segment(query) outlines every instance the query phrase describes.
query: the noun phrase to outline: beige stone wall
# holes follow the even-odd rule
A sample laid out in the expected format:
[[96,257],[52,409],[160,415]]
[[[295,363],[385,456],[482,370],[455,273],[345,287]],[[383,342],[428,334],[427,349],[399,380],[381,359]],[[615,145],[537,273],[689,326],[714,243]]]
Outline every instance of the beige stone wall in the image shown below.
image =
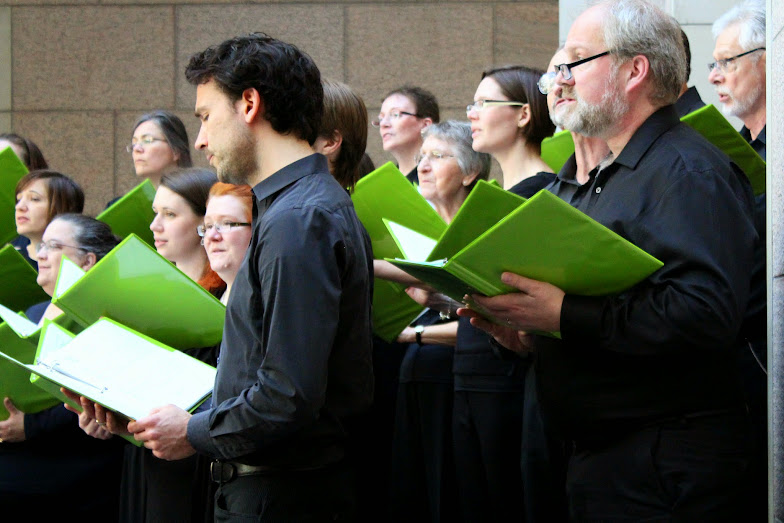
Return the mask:
[[[363,96],[372,116],[377,113],[384,92],[408,81],[432,90],[442,103],[444,118],[465,119],[464,106],[471,100],[482,70],[494,64],[520,63],[544,68],[558,42],[558,1],[548,0],[530,2],[474,1],[429,2],[327,1],[298,2],[293,0],[249,2],[223,0],[0,0],[0,131],[13,130],[38,142],[53,167],[73,176],[87,189],[87,212],[97,213],[110,198],[120,194],[136,183],[130,156],[124,151],[134,119],[145,111],[162,108],[176,111],[186,123],[192,141],[199,126],[192,114],[194,91],[182,74],[190,54],[236,34],[259,30],[296,44],[314,58],[325,76],[349,83]],[[391,159],[382,151],[377,131],[370,127],[369,153],[377,164]],[[198,164],[205,165],[201,154],[193,154]]]

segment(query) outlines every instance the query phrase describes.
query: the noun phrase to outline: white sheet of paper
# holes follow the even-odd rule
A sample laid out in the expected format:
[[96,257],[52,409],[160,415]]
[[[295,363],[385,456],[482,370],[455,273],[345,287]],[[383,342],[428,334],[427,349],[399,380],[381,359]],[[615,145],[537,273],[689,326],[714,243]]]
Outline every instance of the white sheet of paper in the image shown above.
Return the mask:
[[56,283],[54,294],[54,298],[59,297],[81,278],[86,272],[65,256],[62,256],[60,269]]
[[0,318],[7,323],[14,332],[21,337],[25,337],[29,336],[39,329],[38,325],[19,315],[13,311],[1,305],[0,306]]
[[425,261],[438,241],[392,221],[387,221],[390,231],[397,240],[406,259],[413,261]]

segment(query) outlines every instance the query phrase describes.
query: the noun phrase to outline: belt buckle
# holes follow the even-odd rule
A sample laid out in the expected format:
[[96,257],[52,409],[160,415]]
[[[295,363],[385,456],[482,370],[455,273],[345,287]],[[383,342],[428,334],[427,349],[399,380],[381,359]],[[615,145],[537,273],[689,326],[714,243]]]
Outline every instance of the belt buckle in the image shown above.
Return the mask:
[[218,460],[215,460],[210,463],[210,476],[212,481],[216,483],[226,483],[236,478],[236,467],[231,463],[222,462]]

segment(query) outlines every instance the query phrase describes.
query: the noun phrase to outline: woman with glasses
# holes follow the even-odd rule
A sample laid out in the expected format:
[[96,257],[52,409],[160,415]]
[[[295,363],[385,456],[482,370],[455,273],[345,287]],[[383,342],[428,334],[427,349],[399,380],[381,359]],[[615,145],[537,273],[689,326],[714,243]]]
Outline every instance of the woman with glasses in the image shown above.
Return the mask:
[[[530,510],[523,501],[523,476],[520,465],[523,419],[526,382],[532,375],[531,357],[526,359],[492,345],[487,334],[471,325],[466,317],[459,320],[454,367],[455,390],[453,436],[461,505],[466,520],[521,521],[525,519],[524,512]],[[510,66],[485,71],[474,95],[474,102],[467,107],[467,115],[471,123],[474,150],[490,153],[498,162],[502,171],[504,188],[523,197],[530,197],[553,181],[555,176],[541,158],[541,141],[554,133],[554,126],[549,117],[546,99],[538,90],[538,80],[544,72],[521,66]]]
[[[81,518],[94,518],[96,514],[117,514],[122,446],[112,441],[97,441],[111,437],[109,433],[93,422],[86,431],[98,439],[90,438],[78,428],[76,414],[68,411],[61,404],[34,414],[27,414],[15,408],[9,398],[4,398],[4,404],[10,415],[7,420],[0,422],[0,504],[4,518],[9,521],[29,519],[42,520],[62,519],[65,512]],[[53,295],[62,257],[66,256],[85,270],[89,270],[120,241],[106,224],[80,214],[59,214],[47,226],[38,247],[39,272],[37,282],[48,295]],[[63,313],[48,301],[30,308],[27,313],[29,319],[40,324],[46,318],[52,319]]]
[[438,103],[434,95],[428,91],[419,87],[405,85],[391,91],[385,96],[377,119],[371,122],[373,126],[378,128],[382,141],[383,149],[391,154],[395,159],[401,172],[405,174],[412,183],[417,183],[417,167],[416,158],[422,144],[421,133],[427,126],[440,120]]
[[157,189],[163,175],[179,167],[186,168],[192,165],[190,154],[189,141],[185,126],[177,116],[167,111],[159,110],[142,115],[136,122],[133,128],[131,143],[125,148],[132,156],[136,175],[150,180]]
[[[398,341],[408,345],[400,369],[396,408],[391,483],[393,521],[460,521],[451,434],[453,391],[453,356],[458,324],[433,309],[428,310],[398,336]],[[467,123],[447,121],[429,126],[424,132],[418,167],[420,191],[446,222],[450,223],[478,180],[488,178],[490,167],[490,156],[472,150],[470,127]],[[408,289],[410,294],[416,294],[415,289]]]
[[29,173],[20,179],[16,186],[15,222],[17,234],[26,239],[28,243],[21,251],[36,268],[36,249],[41,242],[45,229],[55,216],[62,213],[81,213],[84,205],[84,194],[80,186],[73,180],[64,174],[50,170],[37,170]]

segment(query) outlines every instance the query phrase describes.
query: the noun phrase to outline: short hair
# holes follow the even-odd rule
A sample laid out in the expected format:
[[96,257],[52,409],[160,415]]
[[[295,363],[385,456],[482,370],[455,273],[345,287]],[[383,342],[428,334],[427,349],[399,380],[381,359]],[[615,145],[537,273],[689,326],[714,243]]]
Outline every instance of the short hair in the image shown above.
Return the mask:
[[686,82],[688,82],[690,78],[691,70],[691,57],[692,57],[690,49],[690,43],[687,35],[683,29],[681,29],[682,40],[686,57]]
[[650,102],[657,107],[672,104],[677,100],[686,81],[686,58],[680,26],[676,20],[656,6],[644,0],[607,0],[599,4],[607,7],[607,15],[603,22],[603,34],[605,43],[615,66],[619,66],[621,62],[639,55],[645,56],[649,63],[652,89],[649,95]]
[[360,177],[359,166],[362,156],[366,151],[368,114],[363,99],[347,85],[342,83],[325,79],[323,83],[324,95],[324,110],[319,131],[319,136],[330,139],[335,131],[341,132],[342,143],[334,164],[334,170],[333,175],[343,187],[351,190]]
[[145,122],[150,121],[154,122],[158,127],[169,145],[178,155],[177,164],[178,167],[191,167],[192,163],[190,152],[189,140],[186,129],[181,119],[171,112],[163,110],[157,110],[140,116],[132,128],[134,133],[139,125]]
[[488,69],[482,73],[482,79],[490,77],[498,84],[503,94],[510,100],[528,104],[531,115],[530,123],[521,129],[522,136],[529,142],[538,145],[546,138],[553,135],[555,126],[550,119],[546,96],[542,95],[538,89],[538,81],[546,71],[520,65],[512,65]]
[[49,204],[47,216],[47,222],[51,221],[55,216],[64,213],[82,213],[85,199],[84,192],[77,182],[62,173],[47,169],[32,171],[22,177],[16,185],[15,194],[19,194],[32,183],[38,180],[43,181],[46,187]]
[[[766,45],[766,9],[765,2],[760,0],[746,0],[730,9],[715,21],[712,27],[712,32],[715,40],[727,28],[732,25],[739,24],[740,28],[738,43],[743,50],[748,50]],[[759,60],[759,55],[755,55],[754,59]]]
[[204,168],[192,168],[178,169],[177,171],[162,176],[160,185],[165,187],[183,198],[194,213],[198,216],[203,217],[206,212],[206,205],[211,188],[218,180],[216,174],[211,170]]
[[121,239],[113,233],[109,225],[103,222],[82,214],[72,213],[64,213],[56,216],[52,221],[53,222],[57,220],[66,222],[74,226],[75,231],[74,238],[77,245],[82,250],[95,254],[96,261],[102,258],[121,242]]
[[237,198],[241,201],[246,212],[248,219],[252,216],[253,204],[254,197],[250,186],[245,184],[238,185],[221,182],[217,182],[211,187],[208,195],[207,204],[212,197],[223,196],[233,196]]
[[21,149],[23,155],[20,159],[30,171],[44,169],[48,169],[48,164],[43,155],[39,147],[33,141],[15,133],[0,133],[0,140],[5,140],[15,145]]
[[430,118],[434,124],[440,122],[440,113],[438,101],[434,94],[423,88],[409,84],[405,84],[388,92],[383,98],[382,102],[393,95],[398,94],[406,97],[414,104],[416,115],[421,118]]
[[186,78],[193,85],[203,84],[211,80],[234,102],[238,100],[246,89],[256,89],[263,101],[264,112],[263,116],[278,134],[292,134],[312,145],[317,137],[323,110],[323,91],[319,69],[310,57],[293,45],[273,38],[263,33],[254,33],[244,36],[237,36],[193,55],[185,71]]
[[476,173],[477,175],[469,189],[480,179],[488,180],[491,164],[491,158],[489,154],[475,151],[472,146],[473,142],[472,138],[471,125],[467,122],[448,120],[428,127],[422,131],[423,140],[432,137],[448,143],[452,148],[457,162],[463,174],[468,175]]

